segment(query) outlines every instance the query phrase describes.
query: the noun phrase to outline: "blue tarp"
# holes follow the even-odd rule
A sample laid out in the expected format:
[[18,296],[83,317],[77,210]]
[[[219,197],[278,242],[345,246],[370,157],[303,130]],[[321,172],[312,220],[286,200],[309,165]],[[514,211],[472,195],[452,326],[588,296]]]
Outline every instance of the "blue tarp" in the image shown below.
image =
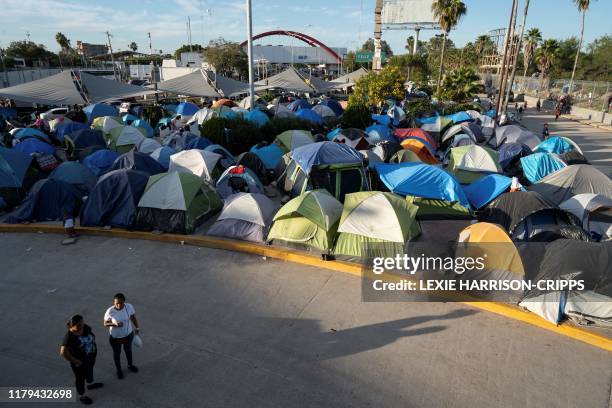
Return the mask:
[[15,223],[27,221],[45,221],[62,220],[67,216],[75,217],[78,213],[81,203],[82,193],[74,186],[69,183],[49,178],[49,179],[40,180],[33,185],[23,203],[13,212],[9,214],[5,222],[10,223]]
[[199,110],[198,106],[190,102],[181,102],[177,107],[175,112],[177,115],[192,116]]
[[461,205],[467,208],[471,208],[468,200],[459,182],[451,175],[445,171],[435,166],[419,163],[406,162],[397,164],[382,164],[376,165],[380,178],[389,190],[397,194],[442,200],[450,202],[457,202]]
[[50,175],[49,178],[65,182],[73,185],[85,191],[89,191],[94,187],[97,180],[97,177],[84,165],[74,161],[69,161],[61,163]]
[[356,150],[344,144],[325,141],[323,142],[313,143],[296,148],[292,153],[292,157],[307,175],[314,166],[330,164],[363,164],[363,156]]
[[259,110],[252,110],[245,114],[245,119],[249,121],[254,123],[257,127],[261,127],[268,123],[269,119],[267,115],[263,112]]
[[389,127],[391,124],[392,118],[386,115],[382,115],[372,114],[371,116],[372,120],[379,124]]
[[311,109],[307,108],[300,108],[296,113],[296,117],[300,119],[309,121],[316,124],[321,124],[323,121],[321,117],[316,112]]
[[524,175],[531,183],[535,183],[549,174],[559,170],[567,166],[561,161],[561,160],[548,153],[535,153],[528,156],[521,158],[521,163]]
[[416,121],[419,126],[423,124],[432,124],[436,123],[439,117],[439,116],[436,111],[436,116],[417,118]]
[[479,209],[483,207],[503,193],[508,191],[512,182],[511,178],[498,174],[490,174],[476,181],[469,185],[464,187],[464,191],[472,207]]
[[333,99],[326,98],[320,102],[321,105],[328,106],[338,117],[342,115],[344,111],[342,107],[339,102]]
[[460,111],[453,114],[447,115],[445,116],[448,118],[452,120],[454,124],[460,123],[463,122],[473,121],[474,120],[468,113],[464,111]]
[[288,104],[287,107],[290,110],[295,112],[299,110],[300,109],[309,109],[313,107],[305,100],[303,99],[296,99],[296,100]]
[[103,149],[94,152],[85,158],[83,163],[95,176],[100,176],[107,172],[113,164],[115,160],[119,157],[119,153],[107,149]]
[[282,149],[275,143],[273,143],[266,146],[258,147],[256,146],[252,147],[250,151],[256,154],[260,158],[267,170],[273,170],[277,167],[281,160],[284,153]]
[[405,118],[405,113],[401,107],[397,106],[393,106],[388,109],[387,114],[392,120],[394,126],[398,126],[401,119]]
[[563,137],[553,136],[541,142],[535,147],[534,152],[551,153],[562,154],[570,151],[574,149],[574,146]]
[[49,136],[37,129],[33,128],[22,128],[15,132],[13,136],[14,138],[19,140],[30,137],[34,137],[39,138],[46,141],[50,141]]
[[15,150],[2,147],[0,147],[0,188],[21,188],[24,178],[31,163],[33,157]]
[[78,130],[70,134],[69,139],[73,142],[75,150],[80,150],[85,149],[92,146],[98,146],[105,147],[106,143],[102,131],[94,129],[81,129],[83,130]]
[[119,228],[130,228],[134,226],[136,219],[138,203],[143,193],[149,178],[149,174],[135,170],[122,169],[109,172],[100,178],[83,206],[80,217],[80,226],[104,226],[108,225]]
[[119,156],[114,162],[109,171],[124,169],[137,170],[152,175],[158,174],[167,171],[158,161],[146,154],[132,150]]
[[330,141],[332,141],[336,135],[340,133],[342,130],[342,128],[337,128],[327,133],[326,138]]
[[372,144],[374,144],[384,140],[395,141],[393,136],[391,135],[390,128],[387,126],[379,124],[375,124],[366,128],[365,131],[368,135],[368,141]]
[[154,129],[150,126],[148,122],[143,119],[135,119],[131,124],[131,126],[144,129],[148,138],[152,138],[154,135]]
[[55,148],[51,145],[38,139],[30,138],[22,141],[17,144],[14,148],[17,151],[30,155],[35,153],[50,154],[55,154]]
[[83,123],[77,122],[71,122],[67,123],[63,123],[58,126],[55,131],[55,136],[60,142],[64,142],[64,137],[71,134],[76,131],[88,128],[88,125]]
[[163,147],[156,149],[150,156],[160,163],[165,169],[168,169],[170,160],[170,156],[176,153],[176,151],[170,147],[164,145]]
[[136,116],[128,113],[121,116],[121,118],[122,122],[126,125],[130,125],[135,121],[139,119],[140,118]]
[[190,149],[199,149],[203,150],[207,147],[212,145],[213,144],[209,139],[205,137],[198,136],[196,137],[190,138],[185,147],[185,150]]
[[106,104],[100,103],[95,104],[91,104],[82,109],[85,114],[86,114],[87,118],[90,123],[97,117],[111,116],[118,116],[118,111],[114,106]]

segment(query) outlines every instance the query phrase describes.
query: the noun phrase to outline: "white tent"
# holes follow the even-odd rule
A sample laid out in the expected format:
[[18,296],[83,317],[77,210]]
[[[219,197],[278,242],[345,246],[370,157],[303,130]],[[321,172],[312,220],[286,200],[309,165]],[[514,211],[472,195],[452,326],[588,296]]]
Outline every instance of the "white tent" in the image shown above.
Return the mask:
[[383,193],[379,193],[370,196],[358,205],[339,226],[338,232],[349,233],[392,242],[404,243],[405,240],[401,225],[397,217],[396,211]]
[[277,88],[290,91],[305,92],[311,92],[316,91],[315,87],[307,83],[306,79],[293,67],[289,67],[288,69],[268,78],[255,82],[256,89],[260,90]]
[[189,124],[196,123],[200,125],[212,118],[218,116],[217,112],[211,109],[207,108],[203,108],[199,110],[192,116],[189,119],[187,123]]
[[461,158],[459,162],[455,167],[462,170],[480,172],[490,172],[495,173],[499,171],[498,166],[490,154],[483,147],[476,145],[470,145],[467,149],[467,151]]
[[159,148],[161,148],[161,144],[156,140],[152,138],[145,138],[139,143],[137,147],[139,152],[145,153],[146,154],[150,154],[152,153]]
[[317,104],[312,109],[313,111],[323,118],[330,117],[336,117],[336,115],[333,110],[329,107],[325,105]]
[[597,213],[601,214],[603,219],[612,216],[612,199],[601,195],[590,193],[584,193],[573,196],[559,205],[560,208],[568,211],[574,214],[581,220],[583,228],[592,235],[597,235],[603,240],[608,240],[612,239],[612,222],[604,220],[599,220],[597,216],[591,217],[592,214]]
[[169,172],[186,172],[191,173],[209,182],[213,183],[215,178],[213,171],[222,157],[221,155],[209,151],[197,149],[192,149],[188,150],[185,150],[170,156]]

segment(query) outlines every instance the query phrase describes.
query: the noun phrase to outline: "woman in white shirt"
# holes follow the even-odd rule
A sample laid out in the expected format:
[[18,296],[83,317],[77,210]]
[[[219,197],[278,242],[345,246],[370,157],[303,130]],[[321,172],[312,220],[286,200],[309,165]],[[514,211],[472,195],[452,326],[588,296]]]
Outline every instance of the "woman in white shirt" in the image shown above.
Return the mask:
[[134,307],[129,303],[125,303],[125,296],[121,293],[117,293],[113,299],[113,306],[109,307],[104,316],[104,326],[109,328],[110,335],[109,340],[111,346],[113,350],[113,357],[117,372],[117,377],[122,380],[123,376],[120,359],[122,345],[126,356],[129,370],[134,373],[138,372],[138,368],[133,364],[132,355],[132,343],[135,333],[138,334],[139,330],[139,324],[136,318]]

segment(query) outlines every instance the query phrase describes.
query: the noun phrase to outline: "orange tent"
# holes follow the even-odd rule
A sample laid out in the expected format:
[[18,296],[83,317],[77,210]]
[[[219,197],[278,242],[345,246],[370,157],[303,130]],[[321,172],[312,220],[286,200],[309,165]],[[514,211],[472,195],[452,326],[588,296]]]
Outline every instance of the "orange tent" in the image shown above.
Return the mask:
[[401,143],[402,148],[413,151],[420,158],[422,162],[429,164],[436,164],[439,162],[434,155],[423,141],[416,139],[411,138],[403,141]]
[[422,129],[418,128],[398,128],[393,133],[396,138],[400,140],[410,137],[422,140],[428,142],[433,148],[437,149],[438,147],[436,142],[432,136],[428,133]]
[[236,103],[231,100],[226,98],[223,98],[218,100],[213,103],[212,107],[222,106],[222,105],[230,107],[230,108],[233,107],[237,106]]

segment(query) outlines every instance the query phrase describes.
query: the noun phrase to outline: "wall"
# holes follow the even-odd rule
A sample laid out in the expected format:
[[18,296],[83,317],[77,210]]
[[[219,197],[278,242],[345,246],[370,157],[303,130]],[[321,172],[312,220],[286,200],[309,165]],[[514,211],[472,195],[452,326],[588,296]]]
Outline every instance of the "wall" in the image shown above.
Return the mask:
[[6,77],[4,72],[0,72],[0,88],[5,87],[5,81],[8,76],[8,87],[17,85],[35,80],[41,79],[61,72],[61,69],[28,69],[24,70],[8,71]]

